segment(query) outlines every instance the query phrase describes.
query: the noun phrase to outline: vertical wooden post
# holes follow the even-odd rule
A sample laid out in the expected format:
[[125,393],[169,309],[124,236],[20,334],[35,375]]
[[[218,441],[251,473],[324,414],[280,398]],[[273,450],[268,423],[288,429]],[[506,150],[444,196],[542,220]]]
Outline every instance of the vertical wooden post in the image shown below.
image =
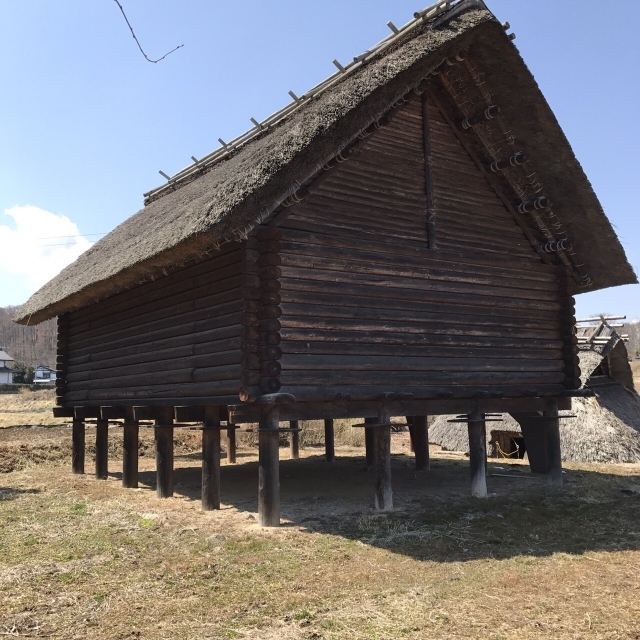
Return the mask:
[[484,414],[477,412],[468,415],[468,425],[470,460],[471,482],[471,495],[475,497],[486,498],[487,494],[486,474],[487,470],[486,431],[486,426]]
[[157,482],[156,493],[158,498],[167,498],[173,496],[173,474],[174,466],[173,433],[174,429],[172,425],[174,412],[173,407],[161,407],[158,416],[155,421],[156,471],[156,478]]
[[[373,430],[370,428],[365,427],[365,444],[366,466],[369,470],[374,464],[374,448],[375,444]],[[365,424],[375,424],[378,420],[375,418],[365,418]]]
[[122,483],[124,488],[138,488],[138,454],[139,424],[134,418],[133,407],[126,407],[126,417],[123,426],[123,466]]
[[[299,431],[292,431],[290,434],[290,459],[299,459]],[[298,429],[299,422],[296,420],[292,420],[294,421],[290,421],[290,429]]]
[[236,464],[236,429],[235,425],[229,425],[229,427],[227,430],[227,464]]
[[560,439],[557,400],[550,410],[543,412],[543,416],[548,419],[544,420],[546,429],[547,458],[549,466],[547,477],[549,484],[555,487],[561,487],[563,484],[563,480]]
[[206,406],[202,434],[202,507],[204,511],[220,509],[220,411],[218,406]]
[[335,455],[334,432],[334,426],[333,419],[325,419],[324,422],[325,444],[325,457],[327,462],[333,462]]
[[83,419],[73,418],[72,425],[72,472],[75,474],[84,474],[85,450],[85,425]]
[[373,432],[374,441],[375,463],[375,509],[379,511],[391,511],[393,507],[391,479],[391,453],[390,449],[391,441],[391,425],[385,424],[371,428],[364,428]]
[[95,475],[96,479],[107,479],[108,475],[108,420],[104,420],[99,418],[96,424],[96,442],[95,465]]
[[429,453],[428,430],[427,416],[415,416],[413,419],[412,431],[413,429],[412,437],[414,446],[416,470],[428,470],[430,465]]
[[259,427],[259,481],[258,504],[259,522],[262,527],[275,527],[280,525],[280,493],[279,470],[279,409],[274,406],[265,408]]
[[406,416],[406,420],[408,425],[409,433],[409,444],[410,452],[414,454],[414,444],[413,421],[413,417],[411,416]]

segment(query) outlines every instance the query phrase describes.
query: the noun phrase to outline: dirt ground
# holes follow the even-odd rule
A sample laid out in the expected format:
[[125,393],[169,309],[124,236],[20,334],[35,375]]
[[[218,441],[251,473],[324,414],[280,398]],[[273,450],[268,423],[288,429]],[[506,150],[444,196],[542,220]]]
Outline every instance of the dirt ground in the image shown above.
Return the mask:
[[[155,497],[154,459],[148,447],[141,459],[140,489],[122,489],[118,448],[122,430],[110,428],[111,453],[109,480],[97,481],[90,475],[92,460],[88,453],[85,476],[72,476],[68,456],[70,428],[0,430],[0,457],[11,447],[24,446],[26,452],[14,471],[0,474],[0,635],[11,637],[188,639],[217,638],[305,639],[470,638],[515,639],[640,638],[640,465],[567,465],[564,490],[552,490],[520,461],[491,461],[488,500],[469,499],[468,459],[461,455],[432,450],[431,471],[415,472],[405,433],[393,435],[394,513],[380,515],[373,510],[373,477],[365,468],[362,447],[338,446],[335,463],[325,463],[320,447],[306,447],[296,462],[281,448],[282,528],[262,529],[257,526],[257,461],[255,448],[242,444],[236,465],[222,464],[222,510],[203,514],[200,504],[199,432],[176,430],[175,497],[163,501]],[[63,454],[39,461],[28,451],[50,449],[55,442]],[[149,429],[142,434],[143,448],[151,443]]]

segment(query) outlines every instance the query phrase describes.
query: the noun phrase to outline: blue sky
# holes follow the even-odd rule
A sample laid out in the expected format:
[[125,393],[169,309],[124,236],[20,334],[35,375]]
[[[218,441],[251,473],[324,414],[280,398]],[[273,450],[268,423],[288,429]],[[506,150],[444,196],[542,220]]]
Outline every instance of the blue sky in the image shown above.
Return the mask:
[[[142,207],[142,193],[164,182],[157,170],[171,174],[218,147],[217,138],[231,139],[251,126],[250,117],[261,119],[289,102],[288,90],[300,94],[333,72],[332,59],[346,62],[388,34],[387,20],[401,26],[425,5],[406,0],[345,0],[221,3],[208,0],[120,0],[148,56],[158,57],[181,43],[185,46],[156,65],[143,60],[114,0],[0,0],[0,159],[0,243],[6,262],[0,264],[0,305],[21,303],[69,259]],[[560,122],[636,269],[640,268],[640,219],[635,188],[640,177],[640,78],[636,66],[640,51],[636,29],[640,19],[640,3],[635,0],[618,0],[613,11],[603,12],[603,3],[592,0],[486,0],[499,19],[508,20],[517,36],[516,43]],[[629,286],[578,296],[578,316],[612,311],[640,319],[640,286]]]

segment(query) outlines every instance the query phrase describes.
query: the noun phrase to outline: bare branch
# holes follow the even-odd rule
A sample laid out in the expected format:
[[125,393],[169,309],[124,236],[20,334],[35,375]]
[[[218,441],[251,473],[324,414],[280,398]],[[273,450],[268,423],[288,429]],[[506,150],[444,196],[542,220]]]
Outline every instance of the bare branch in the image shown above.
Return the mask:
[[157,60],[150,59],[142,48],[127,17],[123,8],[119,1],[120,0],[113,0],[118,6],[130,30],[132,35],[142,54],[146,60],[152,63],[156,63],[162,60],[175,51],[185,45],[182,44],[176,47]]

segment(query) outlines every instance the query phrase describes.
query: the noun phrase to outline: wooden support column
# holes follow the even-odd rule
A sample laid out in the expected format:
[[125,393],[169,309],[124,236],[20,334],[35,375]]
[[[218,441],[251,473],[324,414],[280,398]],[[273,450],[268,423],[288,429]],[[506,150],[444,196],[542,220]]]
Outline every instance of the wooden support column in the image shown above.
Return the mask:
[[411,432],[415,456],[416,470],[428,470],[430,465],[428,435],[427,416],[413,416],[412,433]]
[[75,474],[84,474],[85,450],[85,426],[84,419],[74,417],[72,424],[72,472]]
[[333,419],[325,419],[324,422],[325,444],[325,457],[327,462],[333,462],[335,455],[334,432],[334,424]]
[[483,413],[477,412],[468,415],[468,425],[470,460],[471,484],[471,495],[475,497],[486,498],[487,494],[486,476],[487,470],[486,431],[485,417]]
[[220,412],[218,406],[206,406],[202,434],[202,507],[204,511],[220,509]]
[[108,420],[98,418],[96,425],[96,441],[95,464],[95,475],[96,479],[107,479],[108,475]]
[[375,465],[375,509],[379,511],[389,511],[393,510],[393,505],[391,481],[391,454],[390,450],[391,438],[391,426],[384,425],[368,429],[366,430],[373,431],[374,437]]
[[236,427],[230,424],[227,430],[227,464],[236,464]]
[[277,527],[280,523],[280,493],[279,470],[279,408],[272,406],[264,409],[259,428],[259,481],[258,504],[259,522],[262,527]]
[[406,416],[406,420],[408,425],[409,433],[409,448],[411,453],[414,453],[414,444],[413,421],[413,417],[411,416]]
[[[299,459],[299,431],[292,431],[290,435],[290,459]],[[296,420],[291,420],[290,423],[290,428],[297,430],[299,422]]]
[[557,403],[554,403],[554,407],[547,411],[543,412],[546,433],[547,457],[549,467],[547,476],[548,482],[551,486],[560,487],[563,485],[563,479],[559,425],[558,410]]
[[[375,447],[374,435],[372,429],[365,427],[365,444],[366,466],[369,470],[374,464],[374,445]],[[365,424],[375,424],[378,420],[375,418],[365,418]]]
[[157,482],[156,493],[158,498],[167,498],[173,496],[173,478],[174,462],[173,439],[173,423],[174,411],[173,407],[160,407],[155,420],[156,470],[156,478]]
[[123,426],[123,464],[122,483],[124,488],[138,488],[138,459],[139,424],[134,418],[133,407],[127,407],[125,420]]

